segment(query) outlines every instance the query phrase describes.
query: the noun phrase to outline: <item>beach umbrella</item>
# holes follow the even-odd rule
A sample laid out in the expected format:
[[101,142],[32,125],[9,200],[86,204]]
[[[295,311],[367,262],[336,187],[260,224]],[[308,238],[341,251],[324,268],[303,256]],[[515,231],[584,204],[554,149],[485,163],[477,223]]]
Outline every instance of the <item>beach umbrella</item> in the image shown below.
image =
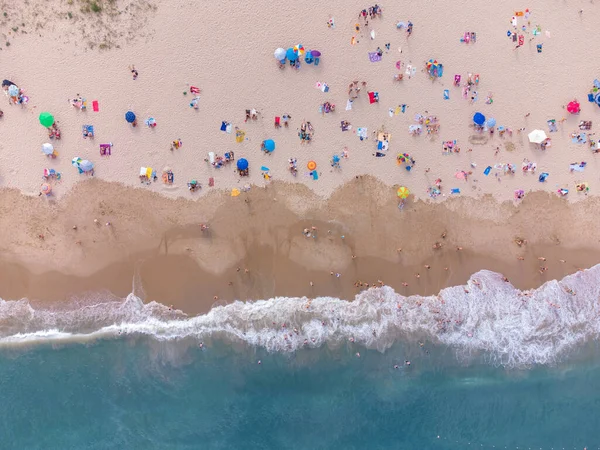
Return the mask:
[[477,125],[482,127],[485,122],[485,117],[482,113],[478,112],[476,112],[473,117],[473,122]]
[[240,191],[238,188],[233,188],[231,192],[231,196],[234,197],[235,197],[239,196],[241,192]]
[[39,116],[39,120],[42,125],[47,128],[51,127],[54,123],[54,117],[48,112],[41,112]]
[[18,96],[19,94],[19,88],[15,85],[13,84],[8,87],[8,92],[9,96],[14,97]]
[[75,167],[79,167],[80,163],[82,162],[82,158],[78,157],[74,157],[72,160],[72,165]]
[[312,171],[313,170],[315,170],[317,166],[316,162],[313,160],[312,160],[307,163],[307,168]]
[[295,61],[298,59],[298,55],[297,52],[295,52],[293,48],[288,48],[286,52],[286,58],[290,61]]
[[286,50],[282,48],[277,48],[274,53],[274,57],[279,61],[281,61],[285,59],[286,57]]
[[79,165],[79,169],[83,171],[83,172],[87,172],[92,170],[94,166],[92,162],[88,160],[82,160]]
[[248,169],[249,164],[246,158],[239,158],[241,159],[237,160],[237,169],[240,170],[244,170]]
[[406,199],[410,194],[409,188],[402,186],[397,190],[397,196],[402,199]]
[[52,144],[48,143],[44,143],[42,146],[42,153],[43,153],[48,156],[53,154],[54,150]]
[[275,143],[272,139],[268,139],[264,141],[263,142],[265,150],[269,152],[269,153],[274,151],[275,149]]
[[315,57],[319,57],[321,56],[321,52],[317,50],[311,50],[312,56]]
[[533,130],[532,132],[528,134],[529,141],[532,143],[539,144],[543,142],[543,141],[547,139],[547,137],[546,133],[542,130]]
[[299,56],[303,55],[305,51],[304,46],[301,44],[297,44],[293,49]]
[[340,158],[339,155],[333,155],[333,158],[332,159],[334,163],[338,163],[340,162]]
[[52,189],[52,187],[47,183],[43,183],[40,190],[43,194],[48,195],[51,193]]
[[580,112],[580,104],[576,101],[571,101],[567,106],[567,111],[572,114],[576,114]]
[[488,118],[486,122],[487,127],[492,128],[496,125],[496,119],[492,118]]
[[128,123],[132,123],[135,121],[136,117],[135,113],[131,112],[133,111],[129,111],[125,114],[125,118]]

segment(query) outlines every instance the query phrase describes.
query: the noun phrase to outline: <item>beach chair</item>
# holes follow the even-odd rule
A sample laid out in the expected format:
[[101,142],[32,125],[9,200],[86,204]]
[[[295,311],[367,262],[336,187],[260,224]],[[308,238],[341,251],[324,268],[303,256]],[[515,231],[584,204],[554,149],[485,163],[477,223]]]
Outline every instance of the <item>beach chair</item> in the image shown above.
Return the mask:
[[83,125],[82,128],[82,135],[84,139],[89,138],[87,137],[93,138],[94,136],[94,127],[91,125]]
[[320,62],[320,58],[319,57],[315,57],[314,60],[314,65],[317,66],[318,66]]
[[281,117],[276,116],[274,122],[274,124],[275,128],[279,128],[281,127],[280,118]]

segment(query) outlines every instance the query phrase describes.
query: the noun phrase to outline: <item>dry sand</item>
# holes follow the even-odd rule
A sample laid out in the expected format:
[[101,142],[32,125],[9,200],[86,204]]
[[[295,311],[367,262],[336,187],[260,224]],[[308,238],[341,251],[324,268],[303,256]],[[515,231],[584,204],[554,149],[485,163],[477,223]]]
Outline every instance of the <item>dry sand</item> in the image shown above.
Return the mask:
[[[0,296],[57,299],[81,290],[108,288],[121,295],[129,292],[136,267],[148,298],[177,304],[193,312],[206,310],[215,295],[224,300],[289,295],[353,295],[355,281],[374,283],[379,279],[403,292],[433,293],[448,284],[460,283],[478,269],[489,268],[502,272],[523,289],[596,263],[598,237],[596,224],[598,173],[596,159],[586,145],[571,144],[570,137],[580,120],[594,120],[598,109],[585,98],[596,75],[590,66],[587,36],[593,36],[599,11],[593,3],[531,2],[531,25],[540,25],[543,33],[517,50],[506,36],[511,16],[525,5],[503,1],[477,8],[466,2],[382,4],[383,17],[370,20],[374,41],[364,30],[353,47],[350,42],[359,11],[371,4],[339,1],[320,9],[300,4],[274,8],[263,0],[249,4],[104,0],[100,14],[91,10],[89,1],[46,2],[2,3],[0,27],[6,40],[0,53],[4,77],[20,85],[31,99],[25,108],[6,104],[0,124],[0,227],[0,248],[7,265],[0,281]],[[319,67],[303,64],[301,70],[278,69],[272,51],[299,43],[323,53]],[[231,152],[250,161],[251,177],[240,179],[231,166],[216,170],[203,161],[208,151]],[[60,157],[51,161],[41,154],[41,145],[49,139],[37,118],[41,111],[52,111],[62,130],[62,139],[54,143]],[[514,130],[513,136],[478,138],[470,125],[476,110]],[[393,135],[388,156],[375,159],[375,140],[360,141],[354,132],[359,125],[372,132],[382,126]],[[527,132],[564,117],[549,149],[543,152],[527,142]],[[439,135],[412,137],[407,133],[415,114],[427,112],[441,119]],[[452,84],[454,74],[479,73],[479,100],[472,106]],[[173,168],[176,183],[139,185],[139,167]],[[367,90],[379,91],[380,103],[370,105],[364,89],[351,111],[345,111],[348,84],[353,80],[367,81]],[[49,198],[38,197],[43,168],[53,168],[63,174]],[[462,198],[429,200],[426,190],[436,178],[442,178],[445,195],[453,187],[461,188]],[[515,176],[483,176],[485,166],[508,162],[518,165]],[[421,71],[427,59],[436,58],[446,66],[443,78],[433,81]],[[296,132],[302,119],[310,120],[316,129],[313,143],[302,147]],[[536,175],[523,175],[519,168],[524,158],[537,162],[539,172],[550,172],[549,182],[540,184]],[[77,155],[96,163],[95,179],[77,173],[70,160]],[[240,144],[219,129],[222,119],[245,130],[247,140]],[[397,60],[418,67],[415,77],[393,82]],[[411,174],[395,164],[395,154],[408,152],[418,161]],[[403,211],[398,210],[394,186],[407,185],[413,193]],[[349,154],[340,171],[330,169],[329,159],[347,146]],[[518,207],[509,202],[518,188],[553,192],[529,193]],[[199,110],[189,108],[189,85],[201,87]],[[292,115],[291,128],[275,130],[272,119],[285,113]],[[88,111],[78,111],[67,103],[78,93],[88,99]],[[569,115],[562,107],[575,97],[583,104],[580,116]],[[456,139],[462,152],[443,156],[442,141]],[[369,63],[368,52],[391,43],[381,62]],[[274,138],[278,147],[270,157],[259,150],[265,138]],[[136,111],[141,125],[132,129],[123,118],[128,108]],[[319,165],[319,181],[308,178],[306,163],[313,158]],[[560,187],[570,188],[569,200],[582,200],[571,206],[553,193]],[[194,177],[205,185],[200,193],[190,194],[185,183]],[[94,124],[97,137],[85,140],[81,136],[81,124]],[[335,102],[338,111],[324,115],[317,113],[320,102]],[[113,156],[101,159],[97,144],[113,142]],[[227,191],[250,182],[254,188],[233,199]],[[415,31],[410,38],[394,24],[411,19]],[[301,229],[314,225],[320,229],[318,239],[304,239]],[[300,173],[294,179],[287,170],[287,159],[296,156]],[[569,162],[588,161],[585,173],[569,173]],[[465,30],[478,33],[475,45],[458,42]],[[244,124],[244,110],[258,108],[260,119]],[[576,194],[575,183],[588,180],[592,194]],[[406,103],[407,112],[389,118],[388,108]],[[468,182],[453,177],[460,170],[475,172]],[[539,275],[540,253],[548,258],[548,271]],[[268,166],[275,181],[266,182],[258,169]],[[327,95],[313,87],[318,80],[331,86]],[[159,124],[152,131],[142,124],[151,115]],[[181,137],[184,147],[170,152],[169,143]],[[340,131],[340,119],[352,122],[351,132]],[[529,244],[518,248],[514,237],[527,237]],[[132,80],[129,65],[139,69],[139,79]],[[100,112],[91,111],[91,100],[99,100]],[[494,104],[483,104],[488,92],[493,92]],[[441,251],[430,248],[436,240],[445,243]],[[198,223],[210,223],[210,230],[202,233]],[[443,89],[450,89],[450,100],[443,101]],[[215,189],[207,186],[208,177],[215,177]],[[536,43],[543,43],[543,54],[536,53]],[[334,16],[336,28],[325,25]]]

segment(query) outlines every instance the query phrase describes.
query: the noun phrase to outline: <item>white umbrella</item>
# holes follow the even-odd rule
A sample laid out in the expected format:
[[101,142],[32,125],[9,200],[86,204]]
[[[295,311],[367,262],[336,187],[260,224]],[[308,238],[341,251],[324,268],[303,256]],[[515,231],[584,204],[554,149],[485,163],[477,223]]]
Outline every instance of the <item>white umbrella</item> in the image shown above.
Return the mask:
[[44,143],[42,146],[42,153],[43,153],[48,156],[52,155],[54,151],[52,144],[48,143]]
[[83,172],[87,172],[92,170],[93,168],[93,163],[90,161],[88,160],[84,160],[80,162],[79,167]]
[[8,89],[8,92],[11,97],[15,97],[19,95],[19,89],[16,85],[12,84],[14,85],[10,85]]
[[277,48],[274,53],[274,57],[279,61],[281,61],[285,59],[286,57],[286,50],[282,48]]
[[546,133],[542,130],[533,130],[532,132],[528,134],[529,142],[537,144],[541,144],[545,139],[546,141],[547,137]]

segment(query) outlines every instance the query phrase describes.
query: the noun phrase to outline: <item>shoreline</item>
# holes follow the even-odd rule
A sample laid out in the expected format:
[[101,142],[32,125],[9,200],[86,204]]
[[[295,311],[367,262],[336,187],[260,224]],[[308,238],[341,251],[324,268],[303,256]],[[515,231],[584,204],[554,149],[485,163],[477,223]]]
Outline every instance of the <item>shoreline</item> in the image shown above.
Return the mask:
[[[350,181],[327,200],[311,199],[295,185],[275,183],[264,189],[255,188],[235,199],[222,192],[194,202],[169,199],[151,193],[93,179],[76,187],[73,194],[53,205],[53,215],[38,209],[39,203],[12,192],[12,208],[22,213],[12,216],[12,230],[0,239],[3,256],[0,295],[5,301],[26,297],[38,302],[63,304],[70,294],[109,289],[115,295],[126,297],[139,279],[145,301],[156,301],[191,314],[206,313],[214,303],[277,297],[330,296],[350,300],[362,289],[353,285],[359,280],[370,285],[381,281],[403,295],[434,295],[447,286],[464,284],[472,274],[485,268],[505,275],[517,289],[532,289],[548,281],[600,263],[600,232],[595,229],[593,208],[583,204],[570,204],[543,192],[532,196],[517,207],[488,198],[478,199],[457,198],[438,204],[410,200],[400,212],[392,188],[369,176]],[[29,213],[33,212],[49,218],[43,225],[44,240],[38,238]],[[315,226],[317,238],[306,238],[301,230]],[[299,198],[312,207],[297,212]],[[529,242],[521,247],[513,242],[517,235]],[[202,232],[198,223],[209,223],[210,229]],[[57,260],[56,254],[71,255],[70,259]],[[444,245],[437,251],[431,247],[436,241]],[[569,218],[558,223],[552,220],[557,216]],[[96,225],[92,218],[99,217],[102,223]],[[540,275],[540,267],[547,267],[547,271]],[[329,272],[341,273],[339,278]]]

